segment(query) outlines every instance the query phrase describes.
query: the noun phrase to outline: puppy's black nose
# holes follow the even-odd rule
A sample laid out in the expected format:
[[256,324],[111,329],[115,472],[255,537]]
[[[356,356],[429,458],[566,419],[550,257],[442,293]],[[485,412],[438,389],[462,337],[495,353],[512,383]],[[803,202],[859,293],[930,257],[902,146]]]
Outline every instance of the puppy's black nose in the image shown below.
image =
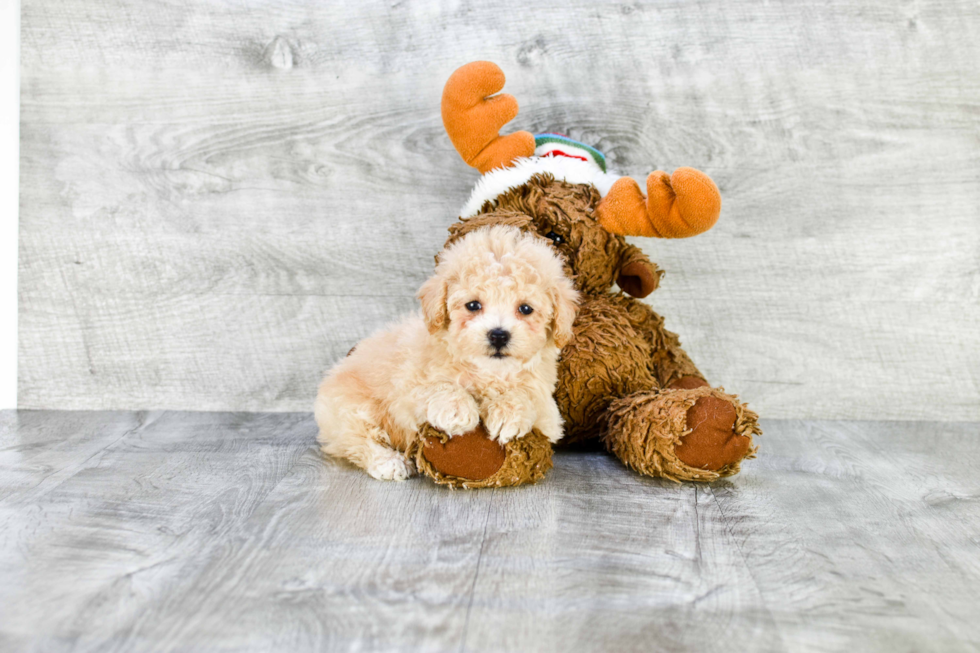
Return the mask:
[[501,349],[506,346],[510,338],[510,332],[500,328],[496,328],[489,331],[487,335],[489,341],[492,347],[496,349]]

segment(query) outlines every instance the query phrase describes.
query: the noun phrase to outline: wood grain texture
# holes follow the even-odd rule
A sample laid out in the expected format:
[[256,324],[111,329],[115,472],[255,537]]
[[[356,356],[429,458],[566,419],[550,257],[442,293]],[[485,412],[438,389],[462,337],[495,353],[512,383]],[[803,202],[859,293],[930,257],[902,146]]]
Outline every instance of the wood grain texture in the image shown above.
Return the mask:
[[724,196],[723,216],[715,230],[686,242],[636,240],[668,273],[652,301],[711,380],[742,396],[765,417],[980,420],[980,41],[980,6],[969,0],[806,2],[556,2],[249,3],[112,0],[66,3],[23,1],[19,401],[23,407],[307,410],[321,374],[359,339],[415,305],[413,297],[475,179],[443,134],[438,108],[441,86],[457,65],[480,58],[501,63],[522,109],[512,129],[561,131],[603,149],[613,169],[641,178],[656,167],[699,166],[714,177]]
[[402,483],[376,481],[351,466],[320,458],[314,442],[316,427],[308,414],[4,411],[0,413],[0,642],[3,651],[349,650],[422,651],[971,651],[980,646],[980,595],[980,423],[868,422],[766,420],[766,450],[736,477],[709,485],[678,485],[639,477],[602,452],[558,452],[553,471],[535,487],[453,492],[418,477]]

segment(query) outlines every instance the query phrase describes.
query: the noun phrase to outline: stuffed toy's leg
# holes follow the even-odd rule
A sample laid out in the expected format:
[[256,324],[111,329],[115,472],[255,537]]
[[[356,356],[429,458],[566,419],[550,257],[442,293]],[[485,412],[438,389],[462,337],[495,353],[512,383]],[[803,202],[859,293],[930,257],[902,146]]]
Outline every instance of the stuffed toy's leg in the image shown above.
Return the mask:
[[660,385],[654,375],[651,363],[653,351],[650,338],[637,333],[636,325],[644,316],[632,316],[630,308],[643,305],[622,295],[603,295],[587,299],[582,303],[573,329],[576,335],[571,342],[562,349],[558,372],[559,380],[554,396],[564,419],[564,436],[559,444],[570,445],[597,440],[601,435],[611,401],[639,392],[658,389]]
[[438,484],[456,488],[506,487],[538,482],[552,467],[552,445],[546,436],[536,429],[527,434],[512,440],[503,446],[491,439],[482,424],[470,432],[450,438],[429,424],[424,424],[420,430],[418,439],[408,452],[409,459],[413,460],[421,474],[430,478]]
[[633,324],[651,346],[650,371],[656,378],[655,387],[627,395],[613,401],[608,407],[603,432],[603,440],[607,448],[631,468],[645,474],[680,481],[708,481],[738,473],[742,459],[753,457],[756,450],[752,436],[761,434],[755,414],[735,396],[710,386],[681,347],[677,335],[663,328],[663,319],[645,304],[636,302],[629,308]]
[[613,401],[609,408],[603,439],[608,449],[629,467],[643,474],[680,481],[711,481],[738,473],[742,460],[753,457],[756,450],[751,436],[760,433],[756,415],[735,397],[705,384],[701,387],[668,389],[638,393]]

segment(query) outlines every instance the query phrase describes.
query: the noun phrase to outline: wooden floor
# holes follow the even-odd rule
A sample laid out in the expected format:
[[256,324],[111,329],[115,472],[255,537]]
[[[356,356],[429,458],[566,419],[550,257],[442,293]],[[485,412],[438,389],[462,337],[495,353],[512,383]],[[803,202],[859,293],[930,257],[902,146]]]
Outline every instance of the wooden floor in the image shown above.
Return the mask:
[[381,483],[345,465],[321,459],[313,445],[315,427],[309,414],[28,412],[0,412],[0,651],[306,650],[509,651],[968,651],[980,645],[980,424],[766,421],[762,454],[734,479],[705,486],[678,485],[641,478],[602,453],[561,453],[550,476],[537,486],[509,490],[449,491],[417,478],[403,483]]

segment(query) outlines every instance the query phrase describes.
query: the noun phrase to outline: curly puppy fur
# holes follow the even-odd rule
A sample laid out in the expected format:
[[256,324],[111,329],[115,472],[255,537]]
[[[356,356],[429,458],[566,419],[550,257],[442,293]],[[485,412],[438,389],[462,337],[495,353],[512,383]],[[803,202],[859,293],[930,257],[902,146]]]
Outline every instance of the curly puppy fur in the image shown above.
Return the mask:
[[552,443],[562,437],[562,418],[552,396],[556,385],[558,354],[570,338],[579,295],[563,273],[562,263],[548,244],[515,228],[498,226],[475,230],[446,248],[437,258],[436,272],[419,290],[422,311],[361,341],[322,381],[314,408],[320,431],[318,439],[325,454],[346,459],[380,479],[402,480],[415,473],[414,464],[405,453],[417,442],[419,426],[426,422],[450,437],[471,431],[482,421],[491,438],[503,444],[536,428]]

